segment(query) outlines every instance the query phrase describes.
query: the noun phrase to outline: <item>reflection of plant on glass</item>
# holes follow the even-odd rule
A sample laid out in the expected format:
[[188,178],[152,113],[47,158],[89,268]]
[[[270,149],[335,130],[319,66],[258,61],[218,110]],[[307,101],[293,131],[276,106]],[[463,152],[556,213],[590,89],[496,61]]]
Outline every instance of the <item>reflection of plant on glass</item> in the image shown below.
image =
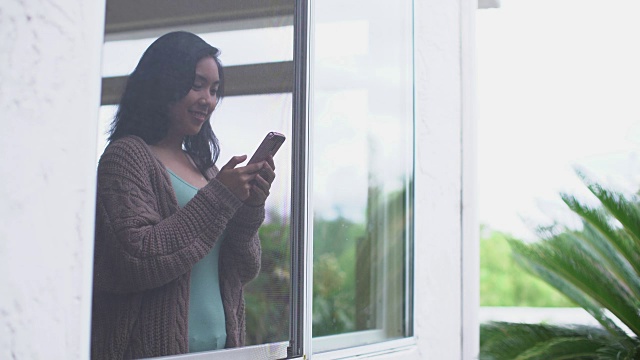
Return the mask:
[[[363,224],[341,217],[332,220],[316,219],[314,223],[314,239],[313,326],[314,336],[338,334],[376,327],[375,314],[371,314],[373,306],[371,299],[383,294],[376,294],[375,280],[383,262],[390,258],[401,259],[404,244],[407,213],[406,206],[406,190],[401,190],[383,196],[378,188],[372,188],[369,192],[369,199],[367,208],[369,229]],[[260,275],[246,287],[247,345],[284,341],[288,340],[290,282],[289,257],[289,221],[276,211],[270,211],[266,222],[260,227],[260,236],[262,243],[262,265]],[[403,266],[392,266],[387,278],[403,279]],[[377,253],[372,250],[372,244],[383,238],[388,242]]]
[[545,324],[527,324],[495,322],[481,325],[481,340],[480,359],[636,359],[640,352],[640,275],[640,201],[636,196],[628,197],[602,187],[580,174],[587,187],[601,203],[601,207],[595,208],[586,205],[572,196],[562,195],[564,201],[572,211],[582,219],[583,228],[579,230],[548,228],[538,230],[543,241],[530,244],[510,239],[512,250],[519,264],[557,289],[593,316],[602,326],[560,326]]
[[364,234],[364,226],[340,217],[334,220],[328,220],[316,219],[314,223],[314,261],[313,284],[313,336],[319,336],[355,331],[355,259],[356,240]]
[[[365,223],[357,223],[343,217],[332,220],[315,219],[314,227],[313,337],[380,328],[385,321],[382,317],[386,310],[387,327],[392,325],[391,319],[402,319],[404,292],[404,248],[406,236],[407,216],[406,189],[385,194],[379,186],[369,187]],[[396,334],[401,327],[393,323],[394,330],[389,334]]]
[[247,326],[246,340],[248,345],[252,345],[285,341],[289,340],[289,304],[290,290],[289,237],[289,219],[285,219],[276,211],[270,211],[265,222],[260,229],[260,236],[262,244],[262,257],[261,270],[259,276],[247,285],[245,293]]

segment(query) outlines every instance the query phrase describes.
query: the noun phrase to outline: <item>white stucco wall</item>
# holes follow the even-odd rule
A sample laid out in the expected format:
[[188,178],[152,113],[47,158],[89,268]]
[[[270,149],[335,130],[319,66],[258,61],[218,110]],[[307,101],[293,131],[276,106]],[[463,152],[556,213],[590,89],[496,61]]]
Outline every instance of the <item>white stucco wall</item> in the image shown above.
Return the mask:
[[461,359],[461,264],[460,259],[461,245],[460,209],[461,197],[461,116],[460,21],[461,1],[435,0],[415,2],[416,154],[415,243],[416,265],[415,305],[416,331],[420,358],[433,359]]
[[[0,116],[2,123],[0,135],[0,290],[0,359],[88,359],[95,171],[95,153],[100,81],[100,57],[104,11],[104,1],[62,0],[34,1],[4,0],[0,5]],[[415,343],[399,353],[389,353],[379,358],[473,359],[477,346],[474,269],[477,253],[474,247],[473,94],[473,20],[477,0],[416,0],[415,56],[416,86],[416,245]]]
[[68,0],[33,1],[3,0],[0,6],[0,180],[0,359],[80,359],[88,357],[91,261],[92,257],[95,168],[96,120],[99,101],[99,76],[104,6],[100,1]]

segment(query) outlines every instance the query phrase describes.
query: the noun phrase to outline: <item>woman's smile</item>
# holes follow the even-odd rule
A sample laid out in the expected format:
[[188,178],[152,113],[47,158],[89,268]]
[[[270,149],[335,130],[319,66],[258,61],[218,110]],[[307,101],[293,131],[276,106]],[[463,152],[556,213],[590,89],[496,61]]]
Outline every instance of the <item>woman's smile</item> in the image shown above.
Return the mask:
[[199,121],[203,123],[206,121],[209,116],[210,113],[208,111],[196,110],[190,110],[189,112]]

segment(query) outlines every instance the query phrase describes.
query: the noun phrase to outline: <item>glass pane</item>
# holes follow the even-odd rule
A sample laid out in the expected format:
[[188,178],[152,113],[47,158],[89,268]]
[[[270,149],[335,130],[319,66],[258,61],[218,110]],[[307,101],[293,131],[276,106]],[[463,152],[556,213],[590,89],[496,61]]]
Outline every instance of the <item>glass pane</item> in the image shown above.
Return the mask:
[[331,0],[315,3],[314,52],[311,74],[313,82],[312,94],[313,188],[312,201],[314,214],[313,325],[314,351],[366,344],[410,335],[409,313],[408,250],[411,239],[411,196],[413,165],[412,25],[411,1],[399,1],[390,6],[372,6],[367,0],[343,2]]
[[259,276],[245,287],[247,332],[246,345],[270,343],[288,340],[289,320],[290,275],[289,232],[291,184],[290,179],[292,98],[291,94],[273,94],[269,95],[233,97],[225,98],[212,118],[212,126],[220,140],[221,152],[217,166],[222,167],[232,156],[245,154],[251,156],[268,131],[276,131],[285,135],[287,139],[274,158],[277,176],[273,184],[266,206],[266,218],[260,229],[262,252],[261,270]]
[[[277,176],[272,186],[265,207],[266,217],[259,229],[262,252],[260,274],[244,287],[244,305],[237,297],[237,292],[228,291],[220,284],[220,293],[223,301],[226,294],[245,308],[224,308],[223,322],[211,322],[226,328],[229,334],[228,310],[239,313],[245,312],[244,323],[230,330],[240,333],[246,324],[246,335],[241,346],[269,344],[239,352],[227,349],[212,353],[191,354],[190,358],[235,358],[259,354],[258,358],[284,358],[289,340],[291,283],[290,256],[291,153],[292,133],[292,97],[291,93],[259,95],[232,96],[228,95],[217,105],[210,121],[213,129],[220,143],[220,154],[216,164],[218,168],[224,166],[232,156],[245,154],[251,156],[268,132],[277,131],[288,137],[274,158]],[[240,8],[247,5],[227,0],[216,4],[227,9],[233,8],[223,20],[224,14],[218,16],[219,23],[193,24],[186,18],[180,18],[188,26],[184,30],[193,32],[221,51],[220,61],[227,69],[234,65],[260,64],[293,60],[293,14],[280,14],[276,23],[264,16],[271,4],[262,4],[259,12],[252,8]],[[159,36],[174,29],[164,31],[156,28],[137,29],[127,33],[107,34],[103,50],[103,77],[126,76],[133,71],[145,50]],[[98,159],[107,145],[108,131],[118,105],[101,107],[97,154]],[[112,18],[129,19],[116,14],[120,12],[139,11],[140,4],[113,0],[106,4]],[[172,23],[172,13],[159,11],[156,20]],[[163,289],[137,290],[144,300],[149,291],[160,293]],[[250,93],[261,86],[243,86]],[[230,85],[228,76],[226,86],[243,87],[237,82]],[[159,333],[173,334],[173,330],[161,329]],[[146,339],[147,334],[140,330],[138,336]],[[124,25],[139,25],[135,20]],[[153,353],[168,352],[163,348]],[[143,343],[144,352],[150,347]],[[234,16],[241,16],[241,20],[236,21]],[[121,91],[109,88],[107,92]],[[255,84],[263,80],[252,79]],[[279,1],[280,7],[286,1]]]
[[117,110],[117,106],[109,105],[105,106],[101,106],[99,113],[98,135],[97,148],[97,162],[104,151],[104,150],[108,142],[108,132],[110,128],[112,122]]
[[[291,124],[292,98],[291,94],[274,94],[257,96],[227,97],[220,103],[211,119],[213,129],[220,141],[221,150],[217,166],[222,167],[232,156],[245,154],[250,156],[268,131],[276,131],[285,135],[287,139],[278,152],[274,159],[277,169],[277,177],[272,186],[270,195],[266,205],[266,218],[259,231],[262,247],[262,264],[259,276],[247,285],[245,289],[247,332],[245,345],[253,345],[278,342],[288,340],[289,322],[289,303],[290,289],[289,232],[291,180],[290,162],[291,154]],[[107,143],[107,130],[118,106],[101,106],[100,117],[98,159]]]

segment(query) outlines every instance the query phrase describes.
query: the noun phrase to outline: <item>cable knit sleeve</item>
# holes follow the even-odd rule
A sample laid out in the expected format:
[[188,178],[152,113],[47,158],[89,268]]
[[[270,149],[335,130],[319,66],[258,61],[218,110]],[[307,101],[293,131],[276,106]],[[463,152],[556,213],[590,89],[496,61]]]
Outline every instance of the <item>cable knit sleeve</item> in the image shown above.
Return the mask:
[[227,229],[226,238],[222,246],[222,266],[236,272],[242,284],[246,284],[253,279],[259,274],[261,263],[261,244],[258,234],[258,230],[265,218],[265,211],[264,206],[258,207],[251,207],[243,205],[236,213],[229,223]]
[[167,176],[143,142],[137,138],[126,138],[111,143],[101,158],[98,170],[98,185],[96,209],[96,235],[94,267],[94,286],[97,291],[124,292],[134,292],[159,287],[188,272],[192,266],[208,253],[242,204],[243,203],[214,178],[184,207],[178,210]]
[[[225,240],[222,245],[221,252],[221,268],[227,273],[234,273],[243,285],[257,277],[259,273],[261,265],[261,244],[258,231],[265,218],[265,210],[264,206],[254,207],[242,205],[236,212],[227,225],[225,236]],[[218,174],[218,169],[214,167],[209,172],[209,177],[213,178]]]

